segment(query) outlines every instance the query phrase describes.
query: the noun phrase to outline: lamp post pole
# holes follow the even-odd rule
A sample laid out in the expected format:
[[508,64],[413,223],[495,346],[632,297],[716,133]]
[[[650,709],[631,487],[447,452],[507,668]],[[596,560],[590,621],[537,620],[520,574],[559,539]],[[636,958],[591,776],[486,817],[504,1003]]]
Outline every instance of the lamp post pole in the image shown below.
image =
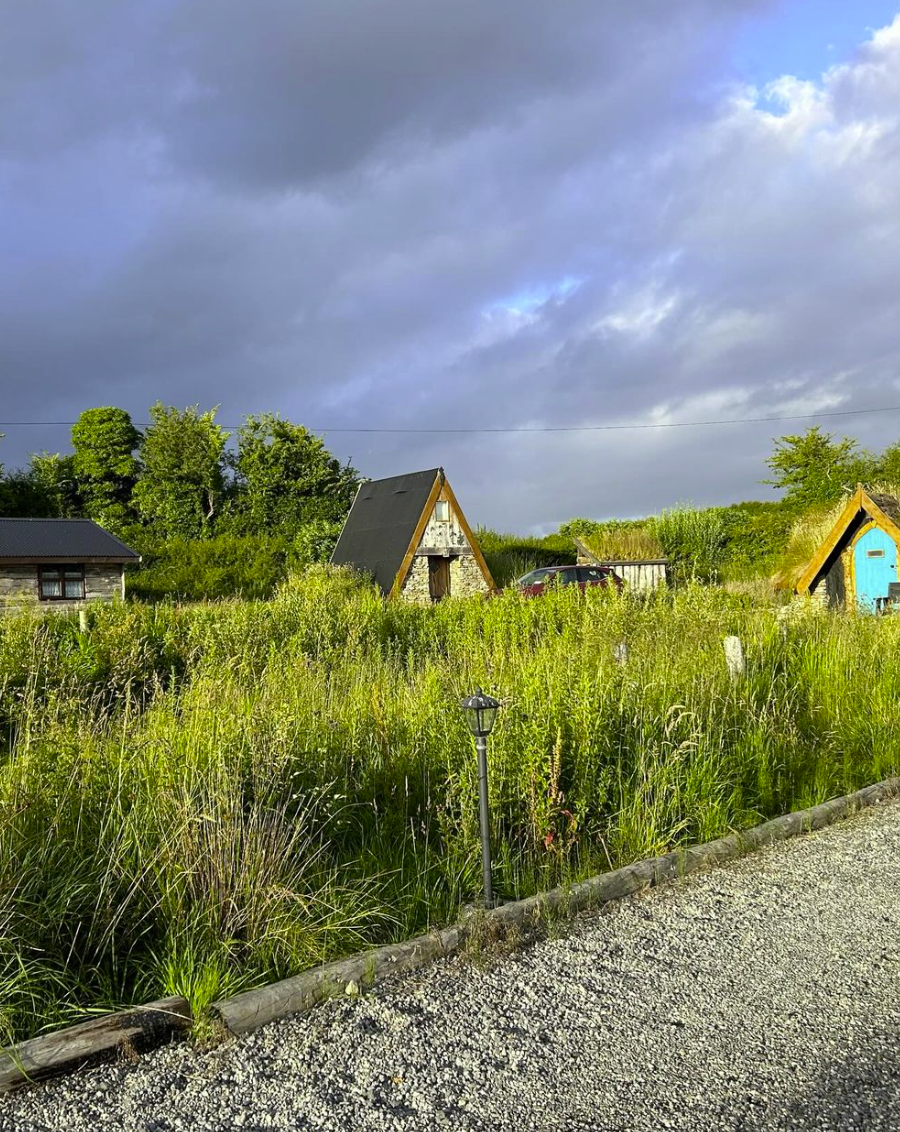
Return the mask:
[[487,738],[493,728],[497,713],[501,706],[500,702],[484,693],[479,687],[475,694],[464,699],[461,704],[476,745],[479,799],[479,815],[482,855],[484,902],[487,908],[494,907],[490,836],[490,819],[488,785]]
[[484,899],[486,908],[493,908],[492,869],[490,835],[490,824],[487,758],[487,736],[477,736],[476,741],[478,772],[480,828],[481,833]]

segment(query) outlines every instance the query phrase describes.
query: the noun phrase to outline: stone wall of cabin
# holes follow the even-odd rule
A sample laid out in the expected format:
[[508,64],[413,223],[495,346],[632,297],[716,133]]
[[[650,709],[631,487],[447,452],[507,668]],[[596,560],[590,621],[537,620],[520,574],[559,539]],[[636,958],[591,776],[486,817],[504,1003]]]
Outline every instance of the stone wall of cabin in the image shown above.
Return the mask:
[[489,592],[489,588],[454,508],[449,504],[449,520],[438,520],[433,511],[428,521],[399,595],[402,600],[418,604],[431,604],[428,558],[435,556],[449,558],[450,586],[449,597],[468,597]]
[[86,565],[84,569],[85,581],[85,599],[79,600],[39,601],[38,567],[34,565],[0,565],[0,611],[7,609],[14,610],[32,606],[44,610],[66,611],[80,608],[90,601],[110,601],[123,596],[124,567],[119,564],[106,564]]
[[411,566],[400,592],[400,598],[405,601],[417,604],[431,604],[428,561],[428,557],[416,555],[413,559]]
[[[449,556],[450,586],[449,597],[469,597],[488,592],[488,587],[478,563],[468,546],[465,550]],[[413,559],[409,572],[400,593],[401,600],[420,604],[431,604],[429,572],[428,562],[430,554],[417,552]]]
[[470,549],[465,533],[451,504],[449,510],[450,520],[438,521],[433,511],[425,528],[420,544],[420,548],[434,548],[439,553],[445,550],[454,551]]
[[451,559],[450,565],[451,587],[451,596],[469,597],[488,592],[488,587],[480,567],[472,552]]

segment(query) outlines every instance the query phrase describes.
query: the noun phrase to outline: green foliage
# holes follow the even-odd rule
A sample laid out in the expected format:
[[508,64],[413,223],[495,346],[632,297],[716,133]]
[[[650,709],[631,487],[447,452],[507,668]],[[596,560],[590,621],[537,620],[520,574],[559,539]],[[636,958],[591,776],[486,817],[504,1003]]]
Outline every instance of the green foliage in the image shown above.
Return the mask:
[[48,517],[78,517],[84,514],[85,503],[79,495],[74,456],[45,452],[31,454],[28,472],[28,478],[41,493],[43,500],[43,513]]
[[257,417],[249,416],[238,433],[236,463],[237,518],[240,528],[249,532],[279,531],[289,535],[311,522],[341,522],[349,509],[359,477],[350,466],[343,466],[328,452],[322,440],[303,427],[272,414],[264,414]]
[[602,560],[614,560],[621,559],[634,560],[659,558],[664,556],[663,548],[653,532],[650,521],[620,521],[612,520],[599,524],[594,532],[581,536],[582,541],[595,556]]
[[[114,407],[85,409],[72,429],[73,456],[72,467],[85,514],[115,533],[133,518],[131,500],[139,469],[133,453],[142,439],[127,411]],[[45,453],[39,474],[49,476],[52,472]]]
[[479,528],[475,534],[495,583],[500,588],[508,586],[517,579],[532,570],[542,566],[574,564],[576,557],[571,539],[558,534],[541,537],[522,537]]
[[286,577],[289,558],[293,558],[291,539],[277,535],[239,536],[225,534],[195,539],[174,538],[166,540],[133,539],[131,544],[142,552],[142,568],[126,574],[126,587],[128,595],[152,601],[170,598],[183,601],[213,600],[232,597],[268,598]]
[[150,410],[152,423],[145,433],[140,450],[144,472],[134,490],[134,502],[141,519],[163,538],[191,539],[210,534],[224,495],[224,450],[229,434],[214,422],[216,409],[203,413],[195,406],[180,410],[158,402]]
[[831,504],[859,482],[867,482],[876,474],[877,466],[873,456],[859,449],[857,442],[847,437],[836,443],[832,434],[822,432],[819,426],[814,426],[801,435],[787,435],[775,440],[775,452],[765,462],[775,474],[773,479],[762,481],[782,490],[785,505],[795,510]]
[[884,450],[877,462],[876,472],[873,477],[893,485],[900,485],[900,440]]
[[727,527],[720,508],[700,510],[685,504],[662,512],[649,523],[650,531],[658,541],[671,565],[676,580],[683,581],[689,579],[706,582],[718,580],[727,556]]
[[291,556],[291,565],[304,565],[329,562],[343,525],[343,520],[313,519],[300,526],[293,540]]
[[560,536],[571,538],[593,535],[597,533],[603,528],[604,524],[596,520],[579,517],[567,521],[560,525],[558,532]]
[[772,574],[775,570],[789,538],[792,522],[791,511],[779,502],[748,501],[721,509],[720,514],[725,526],[726,552],[723,572],[729,579],[745,579]]
[[[509,899],[746,826],[897,773],[900,618],[835,617],[799,603],[794,615],[714,589],[690,585],[642,599],[597,588],[582,594],[566,588],[530,602],[513,593],[425,608],[388,604],[348,571],[316,568],[294,574],[272,602],[122,604],[92,609],[86,634],[73,616],[0,618],[0,969],[4,990],[0,1025],[7,1041],[74,1019],[88,1010],[185,992],[198,1009],[218,997],[369,945],[408,936],[446,922],[480,890],[476,765],[458,698],[479,684],[507,701],[491,740],[491,816],[497,894]],[[731,632],[744,640],[748,676],[735,688],[725,669],[721,637]],[[629,641],[628,664],[615,663],[614,645]]]

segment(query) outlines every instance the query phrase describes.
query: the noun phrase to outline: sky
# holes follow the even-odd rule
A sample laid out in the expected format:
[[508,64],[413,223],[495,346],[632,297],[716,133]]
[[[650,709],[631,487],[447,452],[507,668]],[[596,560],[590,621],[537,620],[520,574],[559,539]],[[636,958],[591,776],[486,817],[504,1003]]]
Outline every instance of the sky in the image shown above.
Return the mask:
[[[322,433],[333,452],[372,478],[443,465],[471,522],[519,532],[551,530],[571,516],[634,517],[687,501],[704,506],[775,495],[761,483],[774,436],[818,424],[877,449],[899,438],[900,411],[817,417],[813,415],[900,406],[900,8],[899,0],[630,0],[490,0],[253,0],[0,0],[0,463],[20,466],[31,451],[68,449],[68,423],[88,406],[118,404],[143,423],[151,403],[219,405],[218,420],[236,427],[247,413],[278,412]],[[630,430],[605,427],[797,415],[805,420]]]

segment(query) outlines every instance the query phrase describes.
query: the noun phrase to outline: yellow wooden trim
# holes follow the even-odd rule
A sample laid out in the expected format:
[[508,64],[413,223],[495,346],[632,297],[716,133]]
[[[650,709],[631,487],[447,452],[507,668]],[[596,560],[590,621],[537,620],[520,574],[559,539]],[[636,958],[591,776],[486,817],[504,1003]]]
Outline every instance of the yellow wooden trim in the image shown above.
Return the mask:
[[427,523],[441,490],[443,476],[440,472],[436,475],[434,483],[415,529],[410,543],[405,554],[388,596],[389,600],[398,595],[408,575],[416,550],[420,543]]
[[877,526],[884,530],[896,543],[900,544],[900,527],[869,497],[867,493],[863,492],[863,497],[867,500],[866,511],[872,518]]
[[474,556],[482,572],[484,578],[490,590],[497,589],[480,547],[448,482],[444,476],[444,485],[445,491],[472,550]]
[[[856,542],[863,533],[873,527],[880,528],[900,546],[900,527],[878,506],[860,484],[856,490],[817,553],[797,581],[795,588],[797,593],[806,593],[830,556],[838,546],[849,525],[861,510],[869,517],[869,522],[862,525],[849,544],[849,566],[845,568],[845,585],[849,584],[854,602],[856,598],[855,569],[855,558],[853,551]],[[898,561],[898,575],[900,575],[900,561]]]
[[858,486],[831,531],[810,563],[800,576],[795,586],[796,593],[806,593],[827,560],[837,546],[850,523],[858,513],[860,509],[864,509],[862,487]]
[[848,572],[850,584],[848,594],[852,598],[852,603],[855,607],[857,589],[856,585],[855,550],[856,543],[864,533],[880,526],[870,517],[869,521],[862,524],[852,539],[847,545],[848,558],[845,573],[845,582]]
[[[864,534],[874,529],[881,529],[897,542],[900,551],[900,528],[870,499],[873,508],[878,514],[878,518],[871,516],[870,521],[862,525],[848,545],[849,555],[849,568],[852,590],[853,603],[856,603],[855,548],[857,543]],[[897,580],[900,581],[900,553],[898,553],[898,560],[896,568]]]

